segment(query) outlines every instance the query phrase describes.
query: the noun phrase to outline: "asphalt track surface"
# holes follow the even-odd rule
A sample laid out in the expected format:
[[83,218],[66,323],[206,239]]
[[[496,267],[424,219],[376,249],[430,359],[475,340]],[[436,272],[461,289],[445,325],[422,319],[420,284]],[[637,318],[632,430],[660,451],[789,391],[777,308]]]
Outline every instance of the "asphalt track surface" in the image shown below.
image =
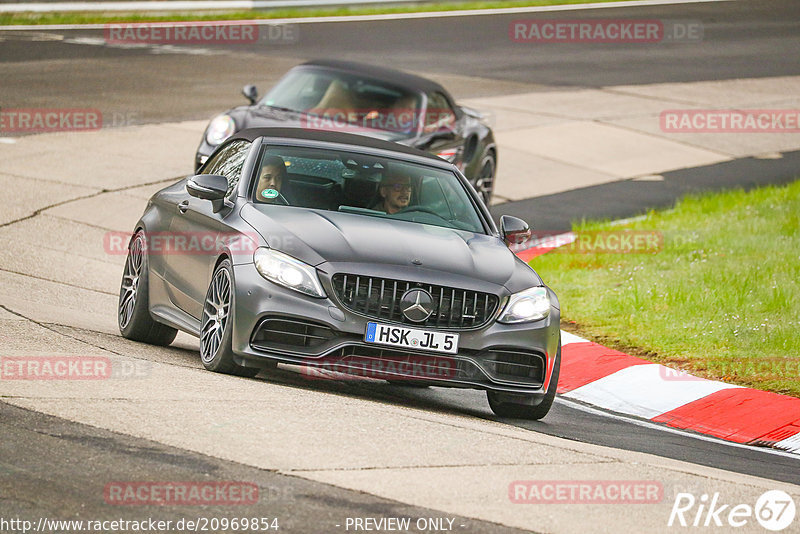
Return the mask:
[[[591,87],[800,75],[800,3],[790,0],[766,0],[633,8],[611,8],[581,12],[566,12],[389,21],[298,24],[297,42],[220,45],[208,48],[222,55],[155,54],[149,49],[125,49],[64,42],[52,36],[103,38],[103,30],[48,32],[3,32],[0,60],[2,71],[16,76],[5,76],[0,91],[0,103],[5,107],[72,105],[134,111],[143,123],[203,118],[244,101],[238,92],[243,84],[253,82],[264,88],[283,74],[286,67],[307,58],[324,57],[364,61],[434,74],[478,78],[471,83],[447,84],[457,98],[551,89],[558,87]],[[610,44],[565,43],[536,45],[510,42],[508,35],[509,23],[518,19],[578,19],[608,18],[701,21],[704,39],[698,42]],[[57,59],[75,60],[68,68],[48,62]]]
[[[238,92],[242,84],[254,81],[264,88],[302,59],[324,56],[380,63],[466,81],[449,89],[460,98],[574,86],[581,87],[798,75],[800,66],[800,3],[793,0],[614,9],[581,13],[580,18],[663,18],[702,21],[705,33],[703,42],[651,45],[527,45],[510,43],[507,36],[509,22],[521,16],[485,16],[364,23],[303,24],[297,44],[250,47],[221,47],[210,54],[153,53],[150,49],[107,48],[73,40],[102,37],[102,31],[0,32],[0,103],[4,107],[91,107],[135,114],[135,121],[149,123],[204,118],[241,101]],[[76,490],[82,482],[91,485],[93,470],[119,474],[119,479],[146,478],[151,475],[173,480],[211,470],[217,479],[257,480],[262,487],[284,496],[269,502],[270,514],[292,509],[294,521],[326,524],[348,515],[388,515],[435,516],[439,514],[358,493],[280,475],[37,414],[0,404],[2,431],[0,489],[31,516],[84,506],[85,515],[102,506]],[[665,174],[664,182],[624,182],[501,205],[494,212],[518,214],[547,229],[567,228],[570,220],[582,215],[616,218],[670,203],[687,191],[753,185],[753,175],[762,183],[782,183],[795,176],[800,157],[794,152],[779,160],[740,160],[720,165]],[[750,448],[737,447],[604,416],[559,401],[545,420],[533,423],[508,422],[537,432],[623,449],[634,450],[776,480],[800,484],[800,460]],[[309,384],[285,369],[269,379],[299,387],[331,389],[343,395],[489,418],[483,395],[477,392],[352,384]],[[513,532],[504,527],[465,520],[470,531]],[[622,194],[638,200],[633,208],[612,202]],[[577,18],[562,14],[537,14],[535,18]]]
[[[258,486],[258,504],[247,506],[247,517],[279,518],[280,531],[305,533],[342,530],[336,526],[344,523],[347,517],[403,517],[420,518],[445,517],[441,513],[319,483],[226,461],[75,423],[0,403],[0,424],[4,437],[0,445],[0,510],[15,510],[16,516],[28,518],[58,518],[77,517],[100,518],[108,516],[108,506],[97,495],[104,495],[105,480],[144,480],[201,481],[205,478],[224,481],[248,481]],[[231,507],[222,505],[202,508],[192,505],[140,507],[115,506],[114,518],[138,522],[147,517],[176,522],[183,519],[231,517]],[[491,532],[501,534],[512,534],[524,531],[472,519],[448,516],[464,532]]]
[[761,159],[749,157],[706,166],[662,172],[663,180],[657,181],[623,180],[497,205],[492,208],[493,215],[498,218],[502,215],[513,215],[533,222],[535,227],[551,232],[570,231],[575,220],[621,219],[641,215],[650,209],[671,207],[677,199],[686,195],[737,188],[748,190],[756,187],[794,182],[800,174],[800,151],[785,152],[780,159]]

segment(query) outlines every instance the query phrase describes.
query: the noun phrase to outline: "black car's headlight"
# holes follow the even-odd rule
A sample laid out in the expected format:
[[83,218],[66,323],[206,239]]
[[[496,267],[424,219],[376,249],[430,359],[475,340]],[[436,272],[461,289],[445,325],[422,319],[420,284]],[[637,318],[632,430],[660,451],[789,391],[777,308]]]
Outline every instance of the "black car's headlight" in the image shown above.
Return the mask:
[[323,298],[327,296],[321,285],[315,268],[301,261],[280,252],[267,248],[257,248],[254,254],[254,261],[257,271],[265,278],[275,283],[313,297]]
[[551,303],[549,298],[547,289],[544,287],[533,287],[517,293],[513,294],[510,298],[499,318],[498,322],[509,324],[528,322],[540,320],[549,315]]
[[216,146],[220,144],[235,132],[235,122],[231,117],[225,114],[222,114],[212,119],[207,128],[205,137],[209,145]]

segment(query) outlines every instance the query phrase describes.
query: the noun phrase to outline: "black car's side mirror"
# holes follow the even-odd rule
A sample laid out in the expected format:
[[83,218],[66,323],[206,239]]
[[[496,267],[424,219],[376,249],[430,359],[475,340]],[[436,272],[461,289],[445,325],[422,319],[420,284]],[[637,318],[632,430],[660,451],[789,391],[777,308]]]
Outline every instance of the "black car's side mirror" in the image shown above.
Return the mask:
[[227,195],[228,185],[227,179],[223,176],[219,175],[202,174],[191,177],[187,182],[186,187],[187,191],[191,196],[202,199],[211,201],[214,213],[220,211],[226,204],[225,199]]
[[251,104],[255,104],[258,99],[258,91],[256,85],[245,85],[242,89],[242,94],[249,100]]
[[524,220],[508,215],[503,215],[500,219],[500,223],[502,236],[507,245],[519,245],[529,240],[532,234],[529,226]]

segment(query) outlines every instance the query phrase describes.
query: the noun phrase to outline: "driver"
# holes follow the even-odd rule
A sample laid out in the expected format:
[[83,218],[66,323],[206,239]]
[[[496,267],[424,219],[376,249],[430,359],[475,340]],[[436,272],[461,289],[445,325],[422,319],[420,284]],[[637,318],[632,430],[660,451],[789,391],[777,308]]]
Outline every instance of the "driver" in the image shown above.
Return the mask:
[[384,211],[388,214],[393,214],[408,207],[410,203],[413,186],[411,176],[401,170],[395,170],[384,176],[380,184],[379,191],[382,200],[378,204],[374,209]]
[[260,172],[256,191],[259,201],[264,202],[270,202],[277,197],[281,190],[283,183],[287,176],[286,166],[284,160],[279,156],[267,156],[262,163],[262,167]]

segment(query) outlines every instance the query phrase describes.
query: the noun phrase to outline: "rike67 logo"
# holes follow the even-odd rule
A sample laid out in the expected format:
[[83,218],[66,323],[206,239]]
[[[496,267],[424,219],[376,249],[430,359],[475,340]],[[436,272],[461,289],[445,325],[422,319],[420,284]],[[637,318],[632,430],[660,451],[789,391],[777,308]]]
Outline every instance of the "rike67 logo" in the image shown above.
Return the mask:
[[703,494],[698,498],[690,493],[677,493],[668,521],[668,527],[723,527],[727,530],[751,524],[754,518],[764,529],[775,532],[783,531],[793,523],[796,513],[796,506],[792,497],[783,490],[771,490],[762,494],[757,500],[754,507],[748,504],[735,504],[723,503],[717,491],[713,495]]

